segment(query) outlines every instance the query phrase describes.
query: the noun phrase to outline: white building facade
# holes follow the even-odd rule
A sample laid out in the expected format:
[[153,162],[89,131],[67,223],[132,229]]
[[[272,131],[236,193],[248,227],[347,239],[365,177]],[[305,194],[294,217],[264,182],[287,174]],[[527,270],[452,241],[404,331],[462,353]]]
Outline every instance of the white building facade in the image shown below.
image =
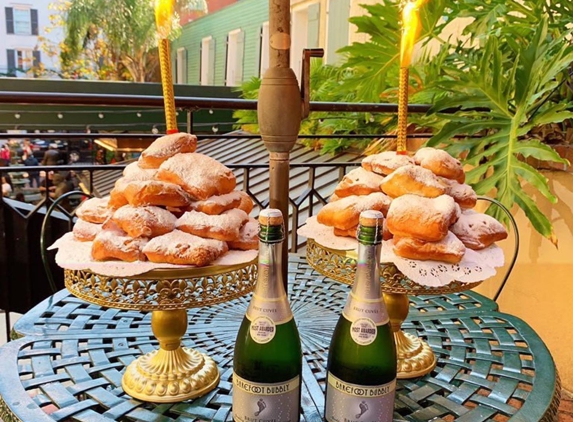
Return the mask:
[[50,26],[50,15],[56,13],[48,7],[55,0],[0,0],[0,76],[24,77],[33,77],[33,73],[27,71],[42,62],[46,69],[58,71],[58,62],[57,58],[52,59],[42,51],[39,37],[44,37],[57,46],[63,37],[61,29],[54,30],[47,33],[46,28]]

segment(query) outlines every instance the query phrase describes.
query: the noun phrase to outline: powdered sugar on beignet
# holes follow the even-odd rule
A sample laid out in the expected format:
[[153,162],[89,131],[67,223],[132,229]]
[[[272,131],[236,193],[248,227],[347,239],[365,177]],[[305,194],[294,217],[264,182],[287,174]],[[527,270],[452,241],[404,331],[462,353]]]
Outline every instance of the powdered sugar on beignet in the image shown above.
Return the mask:
[[471,210],[466,210],[461,215],[457,222],[451,226],[451,230],[464,244],[468,248],[475,250],[483,249],[498,241],[506,239],[508,234],[504,226],[494,218],[486,214],[478,213]]
[[75,239],[79,241],[90,241],[94,240],[95,236],[102,230],[102,224],[91,223],[81,219],[78,219],[74,225],[73,230],[73,234]]
[[123,175],[126,179],[131,180],[152,180],[157,172],[157,169],[147,169],[141,168],[137,162],[133,162],[126,166],[123,171]]
[[471,186],[467,184],[461,184],[454,180],[444,178],[440,178],[443,183],[447,186],[446,190],[446,194],[451,195],[461,208],[466,209],[471,209],[476,205],[477,201],[477,194]]
[[76,215],[81,219],[88,222],[99,224],[103,223],[110,216],[111,212],[108,207],[109,198],[91,198],[81,203],[76,211]]
[[245,213],[250,214],[254,207],[254,205],[253,201],[248,193],[243,191],[239,191],[239,193],[241,197],[241,201],[237,208],[238,208],[244,211]]
[[99,261],[116,259],[129,262],[140,261],[145,261],[146,257],[142,252],[143,247],[147,244],[148,238],[134,238],[130,237],[124,232],[112,226],[100,231],[96,236],[93,242],[92,249],[92,258]]
[[381,187],[382,191],[391,197],[394,198],[407,194],[414,194],[430,198],[440,196],[446,192],[446,185],[435,175],[431,171],[421,167],[413,165],[407,165],[399,168],[384,178]]
[[259,241],[259,224],[256,219],[250,218],[243,226],[239,232],[239,236],[237,240],[228,242],[229,249],[247,250],[251,250],[258,249]]
[[146,169],[157,169],[164,161],[173,156],[180,153],[191,153],[195,151],[197,146],[197,139],[195,135],[180,132],[163,136],[155,140],[147,149],[142,152],[138,162],[139,167]]
[[239,232],[243,224],[247,222],[249,218],[247,214],[243,211],[238,209],[233,209],[227,211],[220,215],[210,215],[196,211],[189,211],[184,214],[177,220],[176,225],[177,229],[195,235],[205,238],[217,239],[223,241],[231,241],[239,239]]
[[354,195],[338,199],[337,201],[329,203],[322,208],[317,215],[317,221],[321,224],[333,227],[345,231],[349,230],[357,226],[359,221],[359,216],[362,211],[371,210],[380,211],[385,215],[390,205],[391,199],[383,193],[377,192],[361,196]]
[[210,197],[216,195],[221,195],[232,192],[236,186],[236,179],[231,170],[219,162],[203,154],[195,153],[189,153],[185,154],[178,154],[166,160],[160,167],[156,177],[159,180],[176,184],[180,186],[196,200],[205,200]]
[[411,194],[407,194],[394,199],[390,205],[387,215],[387,225],[389,230],[394,236],[413,237],[430,242],[436,242],[441,240],[447,235],[449,226],[456,220],[459,212],[459,207],[450,196],[444,195],[434,198],[428,198]]
[[366,195],[375,192],[379,192],[381,191],[380,187],[381,183],[384,179],[384,177],[371,171],[368,171],[361,167],[354,169],[344,176],[340,183],[336,186],[334,193],[339,197],[346,197],[352,195]]
[[212,196],[203,201],[194,201],[190,203],[189,208],[211,215],[217,215],[229,209],[236,208],[241,204],[242,196],[239,191],[234,191],[228,194]]
[[368,171],[374,172],[384,176],[390,174],[397,169],[403,166],[414,164],[414,160],[407,155],[402,154],[398,154],[394,151],[386,151],[381,153],[368,156],[362,160],[362,167]]
[[446,236],[442,240],[435,242],[427,242],[422,240],[409,237],[394,237],[393,241],[395,254],[404,258],[420,260],[432,260],[453,263],[459,263],[462,259],[465,253],[466,249],[464,245],[452,232],[448,232]]
[[226,242],[212,239],[206,239],[178,230],[173,231],[150,240],[143,250],[149,260],[153,262],[186,265],[206,266],[228,251],[228,247]]
[[123,190],[123,194],[130,205],[135,206],[154,205],[158,206],[181,207],[187,207],[191,200],[189,194],[176,184],[162,181],[152,180],[146,181],[131,181],[127,183]]
[[428,147],[424,147],[417,151],[414,156],[414,161],[419,165],[432,171],[435,175],[458,181],[460,183],[464,183],[465,179],[465,176],[461,162],[450,155],[450,154],[443,150]]
[[143,237],[152,238],[169,232],[174,230],[177,219],[172,213],[162,208],[154,206],[147,206],[135,207],[130,205],[126,205],[115,211],[111,218],[113,222],[131,237]]

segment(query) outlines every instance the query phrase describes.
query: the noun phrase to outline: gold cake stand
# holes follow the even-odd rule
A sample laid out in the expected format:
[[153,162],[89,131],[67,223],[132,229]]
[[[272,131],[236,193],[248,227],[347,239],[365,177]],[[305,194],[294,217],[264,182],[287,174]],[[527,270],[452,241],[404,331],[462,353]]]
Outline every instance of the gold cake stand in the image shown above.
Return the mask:
[[128,277],[106,276],[83,270],[65,270],[65,284],[69,291],[76,296],[91,303],[106,307],[145,311],[152,311],[151,324],[152,330],[160,345],[159,349],[141,356],[127,367],[122,379],[122,386],[125,392],[135,398],[145,401],[164,403],[173,403],[202,396],[216,387],[219,381],[219,371],[213,359],[193,349],[181,346],[181,340],[187,329],[187,308],[200,307],[225,302],[242,296],[252,291],[257,279],[257,259],[237,265],[178,269],[157,269],[141,275]]
[[[394,334],[397,354],[397,378],[402,379],[416,378],[432,371],[436,364],[436,357],[427,343],[417,337],[403,331],[401,327],[409,312],[409,304],[408,295],[427,295],[445,294],[469,290],[482,282],[468,283],[463,283],[456,281],[441,287],[427,287],[414,282],[401,273],[393,263],[381,263],[380,274],[382,291],[388,311],[392,330]],[[308,237],[306,249],[306,255],[309,265],[323,275],[343,283],[351,285],[354,281],[356,266],[356,251],[352,250],[347,251],[332,249],[323,246]]]

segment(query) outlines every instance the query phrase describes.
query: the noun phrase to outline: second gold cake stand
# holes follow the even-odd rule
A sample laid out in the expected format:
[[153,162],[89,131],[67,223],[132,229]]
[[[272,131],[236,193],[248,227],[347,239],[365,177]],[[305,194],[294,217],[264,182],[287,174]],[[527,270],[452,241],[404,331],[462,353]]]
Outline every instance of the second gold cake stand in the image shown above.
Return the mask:
[[[391,263],[381,263],[380,273],[381,287],[389,314],[391,325],[395,340],[398,361],[397,374],[398,379],[407,379],[422,376],[432,371],[436,364],[436,357],[428,344],[419,338],[403,331],[401,327],[409,312],[409,304],[408,295],[432,295],[453,293],[468,290],[480,284],[482,282],[468,283],[463,283],[456,281],[441,287],[427,287],[414,282],[404,275]],[[306,249],[306,255],[309,265],[325,276],[346,284],[351,285],[354,281],[356,266],[356,252],[332,249],[323,246],[312,239],[308,238]]]
[[151,324],[153,333],[159,341],[159,349],[143,355],[129,365],[122,379],[122,386],[125,392],[135,398],[145,401],[164,403],[173,403],[201,396],[215,388],[219,381],[219,371],[213,359],[193,349],[182,347],[181,340],[187,329],[187,308],[199,307],[221,303],[240,297],[252,291],[257,279],[256,259],[247,263],[228,266],[215,266],[199,268],[171,269],[157,269],[141,275],[128,277],[106,276],[83,270],[65,270],[65,285],[71,293],[88,302],[105,307],[146,311],[152,311]]

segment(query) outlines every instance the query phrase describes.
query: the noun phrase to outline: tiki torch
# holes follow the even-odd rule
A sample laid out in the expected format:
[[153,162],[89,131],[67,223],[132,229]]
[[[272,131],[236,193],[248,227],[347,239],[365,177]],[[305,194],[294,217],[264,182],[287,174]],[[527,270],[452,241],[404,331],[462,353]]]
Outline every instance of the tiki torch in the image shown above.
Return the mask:
[[155,14],[157,30],[161,77],[164,102],[165,117],[166,119],[167,134],[178,132],[177,126],[172,74],[171,60],[169,42],[168,38],[171,31],[174,5],[173,7],[174,0],[155,0]]
[[400,51],[399,93],[398,104],[398,120],[397,143],[397,152],[403,155],[407,153],[406,143],[407,127],[408,101],[409,75],[409,68],[415,43],[418,35],[420,26],[419,11],[421,5],[423,4],[424,0],[416,0],[414,1],[408,1],[404,4],[402,12],[402,33]]

